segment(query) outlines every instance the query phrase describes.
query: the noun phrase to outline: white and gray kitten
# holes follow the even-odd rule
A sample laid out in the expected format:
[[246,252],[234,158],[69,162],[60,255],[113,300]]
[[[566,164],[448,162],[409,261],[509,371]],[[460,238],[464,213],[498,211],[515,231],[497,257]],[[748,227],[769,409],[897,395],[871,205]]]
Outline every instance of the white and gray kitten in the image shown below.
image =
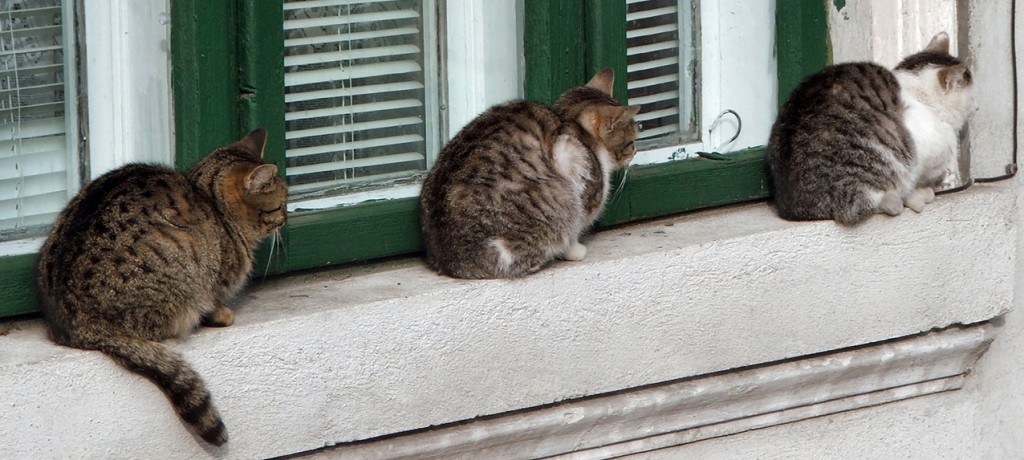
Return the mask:
[[773,200],[780,216],[792,220],[832,219],[847,225],[858,224],[877,212],[900,215],[905,205],[918,213],[935,198],[934,189],[950,171],[956,171],[959,133],[976,107],[972,94],[972,74],[965,64],[949,54],[949,36],[944,31],[934,36],[925,49],[904,59],[891,71],[874,63],[852,63],[830,66],[806,79],[793,91],[777,118],[770,137],[767,159],[772,181]]

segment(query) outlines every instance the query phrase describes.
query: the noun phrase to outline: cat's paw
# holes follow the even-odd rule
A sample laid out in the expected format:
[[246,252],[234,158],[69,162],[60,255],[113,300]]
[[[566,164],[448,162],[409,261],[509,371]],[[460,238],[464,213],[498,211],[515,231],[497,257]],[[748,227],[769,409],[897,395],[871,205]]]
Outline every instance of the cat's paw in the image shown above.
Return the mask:
[[918,213],[922,212],[926,204],[934,201],[935,197],[933,189],[929,187],[917,188],[906,198],[905,203],[906,207],[907,207]]
[[912,196],[905,199],[905,206],[917,213],[924,211],[925,203],[920,197]]
[[587,252],[587,247],[577,242],[574,242],[570,247],[566,253],[564,257],[565,260],[574,261],[579,261],[584,259]]
[[214,311],[204,318],[202,324],[208,327],[223,327],[232,326],[234,319],[234,314],[232,310],[223,306],[218,306]]
[[885,194],[879,204],[879,211],[880,211],[890,216],[896,216],[902,213],[904,207],[904,203],[897,193],[889,191]]
[[922,194],[923,201],[927,204],[934,202],[936,197],[935,193],[933,188],[929,187],[918,189]]

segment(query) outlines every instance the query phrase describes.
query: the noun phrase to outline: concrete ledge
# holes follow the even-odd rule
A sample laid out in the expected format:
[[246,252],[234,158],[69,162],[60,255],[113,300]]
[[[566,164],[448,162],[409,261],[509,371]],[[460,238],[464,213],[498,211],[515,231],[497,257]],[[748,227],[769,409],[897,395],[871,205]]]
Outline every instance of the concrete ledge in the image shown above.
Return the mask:
[[222,450],[206,450],[188,434],[159,392],[147,381],[127,373],[99,354],[53,347],[35,322],[0,325],[14,328],[0,339],[0,391],[4,396],[0,430],[9,434],[0,449],[0,457],[205,457],[246,458],[278,456],[600,394],[898,338],[952,325],[979,323],[1008,311],[1013,291],[1016,203],[1010,184],[979,186],[940,198],[922,214],[875,218],[851,230],[828,222],[794,223],[780,221],[764,203],[733,207],[605,231],[592,238],[587,261],[559,263],[529,278],[512,281],[463,281],[434,276],[417,259],[298,276],[258,285],[242,299],[235,327],[202,331],[178,346],[207,383],[228,427],[232,441]]

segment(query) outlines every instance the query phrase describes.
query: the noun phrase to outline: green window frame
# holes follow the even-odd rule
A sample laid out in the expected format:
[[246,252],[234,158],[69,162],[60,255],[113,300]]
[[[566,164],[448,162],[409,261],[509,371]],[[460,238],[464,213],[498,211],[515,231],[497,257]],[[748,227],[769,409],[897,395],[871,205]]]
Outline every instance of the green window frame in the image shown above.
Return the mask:
[[[268,128],[267,159],[284,169],[284,36],[280,1],[232,0],[213,2],[201,0],[176,0],[172,2],[172,82],[174,90],[177,168],[185,169],[215,147],[234,141],[249,129],[260,126]],[[564,90],[586,81],[598,68],[611,65],[618,75],[626,75],[625,4],[622,0],[585,0],[569,1],[525,0],[525,16],[526,99],[549,103]],[[257,259],[271,264],[256,267],[257,276],[417,253],[421,250],[416,197],[293,214],[282,232],[284,250],[270,255],[266,244]],[[708,155],[700,158],[632,168],[620,194],[610,202],[597,226],[601,227],[767,197],[768,192],[763,148],[754,148],[724,156]],[[776,47],[780,104],[801,79],[830,63],[825,0],[776,0]],[[38,308],[34,279],[35,254],[0,257],[0,318],[36,312]],[[624,99],[626,80],[619,78],[614,93]]]

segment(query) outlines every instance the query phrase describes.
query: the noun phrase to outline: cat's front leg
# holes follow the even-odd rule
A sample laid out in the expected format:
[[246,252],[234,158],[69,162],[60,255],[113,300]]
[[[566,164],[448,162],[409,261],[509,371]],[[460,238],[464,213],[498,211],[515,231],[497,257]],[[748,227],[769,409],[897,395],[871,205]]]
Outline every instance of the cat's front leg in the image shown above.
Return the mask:
[[202,325],[208,327],[223,327],[232,326],[234,319],[234,314],[231,309],[219,303],[215,309],[203,318]]
[[918,213],[922,212],[926,204],[933,202],[935,199],[935,195],[934,190],[930,187],[921,187],[916,189],[906,198],[904,202],[907,207]]
[[574,242],[565,253],[564,258],[565,260],[574,261],[579,261],[584,259],[587,252],[587,247],[578,242]]

